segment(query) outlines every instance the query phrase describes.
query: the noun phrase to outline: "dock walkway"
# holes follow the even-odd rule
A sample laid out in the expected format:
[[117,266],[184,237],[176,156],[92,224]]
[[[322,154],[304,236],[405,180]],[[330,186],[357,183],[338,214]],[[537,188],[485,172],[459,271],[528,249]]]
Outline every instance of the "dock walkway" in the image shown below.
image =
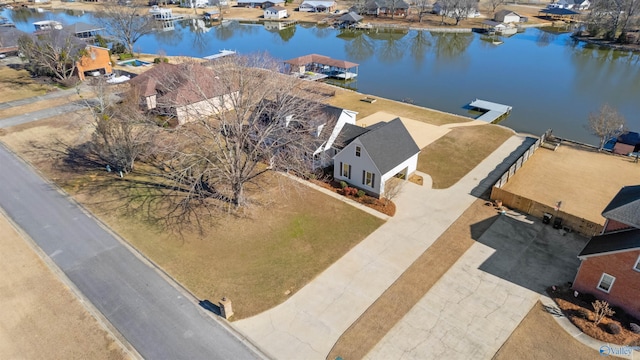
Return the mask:
[[506,116],[511,112],[512,108],[511,106],[504,105],[483,100],[476,99],[468,105],[471,109],[480,111],[484,113],[475,119],[478,120],[485,121],[489,123],[496,123],[503,119],[502,118]]

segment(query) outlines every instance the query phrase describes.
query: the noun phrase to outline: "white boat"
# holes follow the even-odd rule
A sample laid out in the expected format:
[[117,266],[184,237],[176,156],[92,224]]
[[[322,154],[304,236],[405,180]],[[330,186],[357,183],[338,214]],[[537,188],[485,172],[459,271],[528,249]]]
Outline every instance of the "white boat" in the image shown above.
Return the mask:
[[57,30],[61,30],[63,29],[63,25],[59,21],[51,20],[46,20],[42,21],[34,22],[33,24],[35,28],[35,31],[40,31]]

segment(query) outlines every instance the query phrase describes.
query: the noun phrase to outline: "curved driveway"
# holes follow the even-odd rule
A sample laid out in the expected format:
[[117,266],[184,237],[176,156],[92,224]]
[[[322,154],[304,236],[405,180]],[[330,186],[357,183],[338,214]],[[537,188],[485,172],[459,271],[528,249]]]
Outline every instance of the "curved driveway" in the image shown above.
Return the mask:
[[12,220],[30,236],[35,242],[57,265],[76,286],[145,359],[253,359],[262,357],[245,341],[231,332],[160,275],[158,271],[135,255],[114,236],[63,194],[36,174],[33,170],[0,144],[0,205]]

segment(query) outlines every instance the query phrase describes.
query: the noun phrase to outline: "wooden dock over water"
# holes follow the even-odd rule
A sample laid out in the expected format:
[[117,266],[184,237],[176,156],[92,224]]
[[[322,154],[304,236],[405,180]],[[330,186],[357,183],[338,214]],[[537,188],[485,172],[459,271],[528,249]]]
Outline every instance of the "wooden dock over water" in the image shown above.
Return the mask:
[[511,106],[495,103],[483,100],[476,99],[467,106],[471,109],[482,112],[484,113],[475,119],[485,121],[489,123],[498,123],[511,113],[512,108]]

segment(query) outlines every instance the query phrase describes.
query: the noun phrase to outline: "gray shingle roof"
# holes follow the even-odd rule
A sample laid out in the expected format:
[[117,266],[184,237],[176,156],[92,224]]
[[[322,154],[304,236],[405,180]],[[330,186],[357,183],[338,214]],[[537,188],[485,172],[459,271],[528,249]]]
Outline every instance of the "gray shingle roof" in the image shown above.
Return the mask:
[[640,185],[633,186],[627,186],[622,188],[611,201],[602,212],[602,216],[640,229]]
[[600,255],[613,252],[628,251],[640,249],[640,229],[629,230],[601,235],[592,237],[591,239],[580,253],[579,257],[585,256]]
[[400,119],[401,118],[397,118],[383,125],[373,129],[358,137],[359,140],[362,144],[380,172],[385,174],[399,164],[414,155],[420,152],[419,148]]
[[11,27],[0,27],[0,48],[7,48],[14,47],[18,45],[18,40],[20,36],[26,33],[15,28]]
[[103,30],[104,28],[99,26],[95,26],[87,23],[82,22],[78,22],[71,25],[65,26],[64,29],[71,32],[75,34],[86,32],[90,32]]
[[350,143],[356,138],[371,130],[369,129],[347,123],[346,123],[341,130],[333,144],[333,147],[341,149],[348,145]]
[[353,23],[361,21],[363,18],[363,17],[354,12],[350,12],[341,16],[338,20],[340,21]]

